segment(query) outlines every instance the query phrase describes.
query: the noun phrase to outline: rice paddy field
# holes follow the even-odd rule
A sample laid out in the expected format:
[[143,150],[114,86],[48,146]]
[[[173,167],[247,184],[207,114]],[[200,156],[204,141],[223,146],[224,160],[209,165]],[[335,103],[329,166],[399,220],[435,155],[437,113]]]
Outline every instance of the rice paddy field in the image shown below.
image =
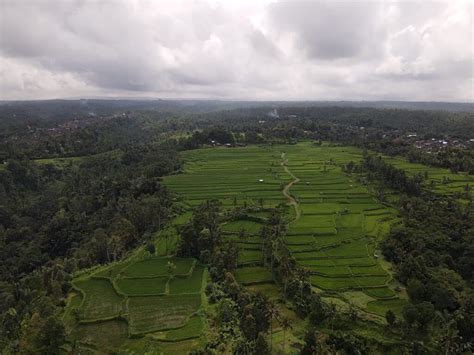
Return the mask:
[[236,274],[237,280],[247,286],[273,283],[272,277],[269,271],[263,267],[262,243],[260,232],[264,218],[269,214],[264,210],[287,202],[281,191],[283,186],[290,182],[291,178],[281,166],[281,152],[268,146],[250,146],[236,149],[222,148],[211,148],[188,151],[181,153],[185,163],[184,173],[169,176],[164,178],[165,185],[178,195],[181,201],[190,208],[210,199],[216,199],[221,202],[224,208],[230,208],[237,205],[255,207],[255,212],[250,214],[249,219],[240,219],[226,222],[222,226],[222,231],[225,238],[236,241],[240,248],[239,259],[239,268]]
[[389,230],[391,224],[397,222],[397,215],[395,210],[376,201],[368,190],[354,178],[341,172],[341,166],[350,161],[359,161],[361,158],[359,150],[348,147],[312,147],[309,143],[285,147],[286,167],[298,180],[291,188],[290,192],[299,204],[297,208],[301,208],[301,217],[290,223],[286,239],[288,247],[295,259],[311,272],[311,281],[313,286],[323,291],[334,292],[343,292],[351,290],[359,290],[377,299],[396,298],[390,271],[383,268],[379,260],[380,256],[377,247],[378,243]]
[[383,156],[384,160],[397,168],[404,169],[409,175],[422,174],[427,176],[426,180],[432,185],[434,191],[441,194],[450,194],[463,191],[466,185],[474,186],[474,176],[462,173],[455,174],[448,169],[443,168],[431,167],[421,164],[415,163],[411,163],[400,157],[389,157]]
[[[109,352],[131,349],[142,353],[150,343],[162,353],[184,353],[202,344],[206,320],[203,314],[207,304],[204,293],[207,277],[206,268],[192,259],[182,259],[170,256],[176,248],[179,239],[174,226],[185,223],[192,215],[192,208],[207,200],[218,199],[226,209],[244,205],[251,211],[237,219],[225,221],[221,226],[223,238],[237,242],[240,250],[235,279],[249,290],[264,293],[272,299],[278,299],[281,293],[269,270],[263,263],[261,229],[270,209],[282,204],[287,206],[288,231],[284,242],[297,263],[308,270],[313,287],[324,299],[344,305],[354,304],[365,317],[383,322],[385,312],[390,309],[399,315],[406,301],[406,294],[392,277],[391,265],[383,259],[378,249],[379,243],[399,219],[395,209],[376,200],[368,187],[359,183],[357,178],[344,173],[341,167],[351,161],[358,162],[362,160],[362,152],[358,148],[328,145],[316,146],[308,141],[294,145],[254,146],[231,148],[207,148],[182,152],[181,156],[185,163],[183,171],[163,178],[163,182],[176,196],[176,202],[183,210],[169,228],[155,235],[156,255],[151,257],[142,247],[129,258],[111,265],[84,272],[73,281],[75,291],[71,293],[64,316],[69,339],[87,353],[105,349]],[[426,171],[438,193],[449,193],[460,191],[472,178],[445,170],[409,163],[401,159],[384,157],[388,162],[413,174]]]
[[[406,301],[395,291],[396,285],[392,277],[389,264],[381,261],[381,256],[377,249],[380,241],[398,219],[396,210],[376,201],[366,186],[361,185],[356,178],[342,173],[341,166],[351,161],[358,162],[362,159],[362,153],[358,148],[323,145],[319,147],[307,142],[294,145],[254,146],[235,148],[209,148],[183,152],[182,157],[186,164],[182,173],[165,177],[163,182],[190,208],[212,198],[220,200],[226,209],[238,204],[254,207],[257,212],[251,214],[250,218],[226,222],[221,226],[225,237],[236,241],[240,247],[239,266],[235,278],[245,286],[272,284],[272,275],[262,264],[262,242],[259,234],[262,224],[258,222],[258,217],[265,217],[265,209],[282,203],[289,204],[289,227],[286,237],[287,247],[299,264],[311,272],[311,282],[319,292],[344,297],[344,293],[357,291],[370,301],[397,300],[400,304]],[[377,305],[377,312],[372,311],[374,307],[364,307],[367,312],[379,314],[384,304],[388,310],[395,302],[383,302]],[[289,198],[283,193],[284,187],[294,180],[287,192],[294,200],[290,207]]]
[[201,311],[205,302],[204,290],[207,270],[193,259],[145,255],[144,253],[138,253],[127,260],[107,266],[78,277],[73,282],[75,291],[69,299],[63,319],[64,319],[70,342],[76,344],[82,351],[106,353],[119,351],[123,347],[127,348],[136,347],[141,349],[148,343],[153,343],[154,347],[167,352],[181,346],[180,342],[187,342],[188,348],[192,348],[192,343],[199,343],[204,327]]

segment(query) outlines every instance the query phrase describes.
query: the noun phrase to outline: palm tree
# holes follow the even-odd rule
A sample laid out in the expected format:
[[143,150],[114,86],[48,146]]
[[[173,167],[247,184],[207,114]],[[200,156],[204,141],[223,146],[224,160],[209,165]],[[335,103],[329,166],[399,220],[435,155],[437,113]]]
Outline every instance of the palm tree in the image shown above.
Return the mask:
[[305,283],[309,282],[308,281],[308,278],[310,274],[309,270],[302,268],[297,268],[296,271],[296,277],[299,284],[300,291],[300,295],[301,301],[303,298],[303,290]]
[[292,329],[292,327],[291,322],[289,318],[285,316],[284,316],[280,318],[279,322],[281,326],[283,329],[284,336],[283,337],[283,353],[286,354],[286,333],[288,329]]
[[280,312],[277,307],[274,301],[269,301],[268,306],[268,314],[270,317],[270,353],[272,353],[273,333],[273,322],[272,322],[274,318],[278,319]]

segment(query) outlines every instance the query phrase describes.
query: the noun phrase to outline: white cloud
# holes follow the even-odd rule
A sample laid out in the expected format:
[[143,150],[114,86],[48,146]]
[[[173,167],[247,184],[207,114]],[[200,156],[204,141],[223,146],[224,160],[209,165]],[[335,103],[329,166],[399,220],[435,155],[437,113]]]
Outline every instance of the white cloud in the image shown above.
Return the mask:
[[294,99],[366,99],[442,100],[473,101],[473,4],[465,1],[436,2],[332,1],[173,1],[155,1],[37,0],[0,0],[0,98],[10,99],[105,95],[289,100]]

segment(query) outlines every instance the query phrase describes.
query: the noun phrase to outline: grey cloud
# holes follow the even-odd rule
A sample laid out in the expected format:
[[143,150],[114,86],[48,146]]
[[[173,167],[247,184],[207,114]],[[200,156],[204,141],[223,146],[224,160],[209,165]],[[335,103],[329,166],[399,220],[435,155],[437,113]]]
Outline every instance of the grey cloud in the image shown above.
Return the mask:
[[275,58],[280,56],[281,54],[280,52],[273,42],[264,35],[260,30],[256,29],[252,29],[248,36],[250,43],[256,51],[261,53],[266,56]]
[[268,5],[240,4],[229,0],[213,1],[181,1],[173,0],[151,1],[37,0],[0,0],[0,98],[38,98],[97,94],[142,95],[181,97],[214,97],[256,99],[370,99],[387,98],[415,100],[473,100],[473,92],[469,91],[472,74],[473,50],[472,45],[472,7],[463,3],[449,2],[426,6],[387,2],[293,1],[275,2]]
[[368,50],[373,53],[382,42],[383,33],[377,22],[377,17],[379,6],[376,2],[367,3],[357,2],[322,2],[296,1],[292,2],[284,1],[270,5],[270,16],[275,27],[294,34],[299,45],[310,57],[327,60],[354,57],[362,54]]

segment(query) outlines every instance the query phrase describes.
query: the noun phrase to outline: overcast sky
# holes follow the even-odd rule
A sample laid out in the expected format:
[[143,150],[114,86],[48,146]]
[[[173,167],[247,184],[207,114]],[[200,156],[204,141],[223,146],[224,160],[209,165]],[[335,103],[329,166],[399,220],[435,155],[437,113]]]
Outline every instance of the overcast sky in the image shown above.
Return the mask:
[[122,96],[173,98],[199,98],[277,100],[377,100],[474,101],[473,76],[473,17],[474,1],[416,2],[356,1],[292,1],[224,0],[220,1],[72,0],[0,0],[0,99],[33,99],[106,96]]

